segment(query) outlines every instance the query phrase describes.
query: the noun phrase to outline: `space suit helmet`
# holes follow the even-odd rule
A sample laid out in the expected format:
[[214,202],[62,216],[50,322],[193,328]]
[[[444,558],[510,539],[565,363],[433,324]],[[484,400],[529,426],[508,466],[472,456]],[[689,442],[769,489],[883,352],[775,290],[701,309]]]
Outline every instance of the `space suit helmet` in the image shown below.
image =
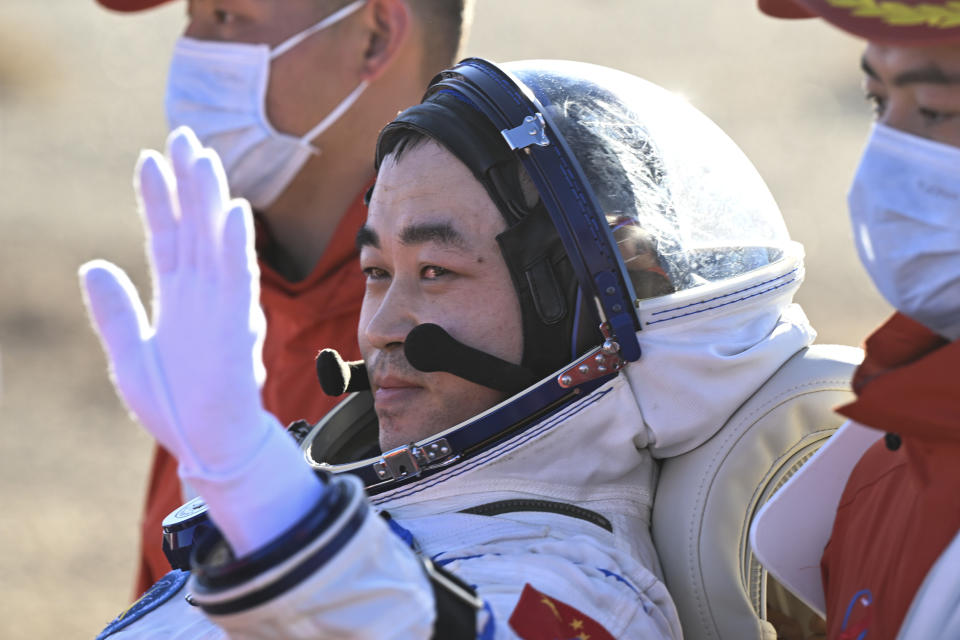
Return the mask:
[[745,155],[718,127],[680,97],[628,73],[584,63],[542,60],[497,64],[472,57],[435,77],[420,104],[404,111],[380,133],[376,164],[412,138],[426,136],[448,149],[472,171],[503,215],[508,228],[497,238],[521,304],[525,348],[520,366],[491,361],[492,356],[472,354],[432,324],[412,329],[404,348],[412,366],[425,371],[446,371],[488,386],[507,380],[510,397],[496,407],[421,442],[357,462],[359,440],[332,425],[338,413],[375,437],[376,424],[368,400],[356,399],[331,413],[306,441],[305,450],[312,463],[360,474],[371,493],[406,483],[473,456],[532,425],[567,402],[602,385],[630,362],[643,358],[637,334],[657,324],[731,304],[779,286],[780,274],[764,282],[763,271],[797,252],[769,190]]

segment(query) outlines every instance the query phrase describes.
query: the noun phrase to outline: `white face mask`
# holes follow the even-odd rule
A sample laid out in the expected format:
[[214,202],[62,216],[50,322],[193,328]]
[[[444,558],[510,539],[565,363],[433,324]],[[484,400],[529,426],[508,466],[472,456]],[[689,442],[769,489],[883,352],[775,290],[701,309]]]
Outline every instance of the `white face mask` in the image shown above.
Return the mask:
[[214,149],[222,159],[232,194],[247,198],[255,209],[263,209],[271,205],[295,177],[311,155],[321,152],[310,142],[327,129],[350,108],[367,86],[365,80],[318,124],[301,138],[279,132],[271,125],[266,114],[266,99],[270,62],[315,33],[338,22],[362,7],[366,0],[356,0],[309,28],[291,37],[272,50],[267,45],[206,41],[181,36],[176,44],[170,68],[166,98],[167,119],[171,129],[184,125],[193,129],[201,143]]
[[862,262],[880,292],[896,309],[950,340],[960,339],[960,149],[901,132],[878,123],[873,128],[848,196],[848,202],[856,245]]

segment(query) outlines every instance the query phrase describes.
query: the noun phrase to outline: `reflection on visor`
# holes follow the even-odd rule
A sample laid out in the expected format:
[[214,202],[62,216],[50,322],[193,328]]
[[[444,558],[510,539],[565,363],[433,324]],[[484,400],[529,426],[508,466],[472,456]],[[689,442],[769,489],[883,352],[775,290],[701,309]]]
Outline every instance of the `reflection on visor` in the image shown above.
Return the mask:
[[672,293],[676,290],[660,263],[655,240],[650,234],[639,226],[633,217],[620,215],[607,215],[606,218],[633,285],[635,293],[640,300]]
[[679,286],[673,283],[663,264],[665,259],[654,235],[645,229],[632,217],[620,214],[607,214],[607,221],[634,288],[638,300],[652,298],[722,280],[738,274],[761,268],[783,258],[783,250],[776,247],[733,247],[729,246],[688,248],[686,258],[688,266],[687,280]]

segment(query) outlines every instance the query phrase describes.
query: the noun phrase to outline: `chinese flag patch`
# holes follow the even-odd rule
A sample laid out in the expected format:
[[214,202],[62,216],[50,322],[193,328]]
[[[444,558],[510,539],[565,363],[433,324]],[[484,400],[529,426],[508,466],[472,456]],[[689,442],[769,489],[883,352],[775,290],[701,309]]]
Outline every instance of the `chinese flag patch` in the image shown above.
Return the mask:
[[533,588],[530,584],[526,584],[519,600],[509,620],[510,627],[524,640],[615,640],[611,634],[593,619],[574,608]]

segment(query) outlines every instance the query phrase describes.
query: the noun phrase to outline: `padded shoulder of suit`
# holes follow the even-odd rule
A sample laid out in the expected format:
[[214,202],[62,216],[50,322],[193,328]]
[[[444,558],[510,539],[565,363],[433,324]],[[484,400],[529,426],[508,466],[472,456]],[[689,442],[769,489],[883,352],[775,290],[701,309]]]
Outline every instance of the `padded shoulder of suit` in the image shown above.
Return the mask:
[[850,380],[864,353],[858,348],[836,345],[814,345],[792,356],[735,412],[710,440],[690,452],[662,461],[660,481],[656,493],[652,519],[652,531],[667,586],[677,605],[686,638],[754,639],[777,637],[772,627],[762,619],[766,608],[766,574],[749,550],[749,528],[757,509],[793,474],[845,420],[832,409],[852,399]]

